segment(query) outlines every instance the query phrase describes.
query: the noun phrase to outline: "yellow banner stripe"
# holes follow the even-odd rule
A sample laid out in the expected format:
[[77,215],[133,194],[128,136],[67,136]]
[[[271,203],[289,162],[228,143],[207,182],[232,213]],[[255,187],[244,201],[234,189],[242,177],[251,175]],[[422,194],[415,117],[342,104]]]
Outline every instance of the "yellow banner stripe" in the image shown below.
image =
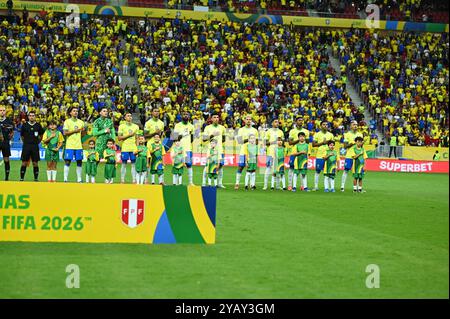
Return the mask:
[[190,204],[192,213],[197,226],[203,238],[207,244],[215,244],[215,227],[211,222],[209,218],[208,214],[204,205],[202,192],[200,187],[187,187],[189,199]]

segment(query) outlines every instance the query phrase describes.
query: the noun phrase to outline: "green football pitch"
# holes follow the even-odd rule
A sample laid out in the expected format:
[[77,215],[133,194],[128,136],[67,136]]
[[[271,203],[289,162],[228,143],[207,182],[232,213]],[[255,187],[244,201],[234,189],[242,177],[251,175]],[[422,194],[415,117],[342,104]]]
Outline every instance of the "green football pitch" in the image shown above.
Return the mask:
[[[48,243],[0,243],[0,298],[449,298],[449,178],[448,174],[412,174],[367,172],[365,181],[367,193],[352,194],[349,177],[346,192],[328,193],[316,192],[261,191],[263,175],[258,175],[258,189],[254,191],[234,190],[235,168],[225,168],[226,189],[218,191],[217,214],[217,243],[213,245],[188,244],[162,245]],[[66,266],[70,264],[77,264],[80,269],[80,289],[66,289]],[[380,288],[370,289],[366,285],[366,267],[371,264],[379,266]],[[18,180],[19,162],[13,162],[11,180]],[[41,162],[40,180],[46,181],[45,163]],[[201,168],[195,168],[195,183],[201,182]],[[171,181],[170,168],[166,167],[166,183]],[[32,168],[27,170],[27,179],[32,180]],[[309,171],[308,184],[313,183],[313,173]],[[0,182],[2,193],[7,187],[8,183]],[[75,169],[72,165],[70,178],[74,181]],[[60,163],[58,180],[62,178],[62,163]],[[3,167],[0,165],[0,178],[3,179]],[[340,175],[335,185],[340,186]]]

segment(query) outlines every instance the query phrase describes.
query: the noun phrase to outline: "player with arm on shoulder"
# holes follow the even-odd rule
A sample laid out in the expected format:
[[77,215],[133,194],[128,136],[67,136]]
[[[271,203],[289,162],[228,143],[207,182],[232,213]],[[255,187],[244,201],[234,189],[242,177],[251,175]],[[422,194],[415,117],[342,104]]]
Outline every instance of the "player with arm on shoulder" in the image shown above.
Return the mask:
[[[267,152],[266,153],[267,158],[266,159],[266,169],[264,177],[264,185],[263,190],[266,190],[268,186],[268,179],[270,175],[273,175],[271,171],[274,166],[274,159],[273,157],[274,151],[277,147],[279,138],[283,139],[284,135],[283,131],[279,127],[279,120],[275,118],[272,122],[272,127],[266,132],[266,136],[265,140]],[[284,177],[284,172],[283,175]]]
[[247,161],[246,156],[246,150],[244,149],[244,145],[249,142],[249,137],[252,135],[255,139],[255,144],[258,144],[259,133],[256,129],[252,127],[252,119],[251,115],[246,115],[244,119],[245,126],[239,129],[237,137],[237,142],[241,147],[240,153],[239,157],[238,168],[236,175],[235,190],[239,189],[240,180],[243,170],[246,166]]
[[[355,141],[356,137],[363,137],[362,133],[357,131],[357,129],[358,125],[356,121],[352,121],[350,125],[350,130],[346,133],[344,135],[344,148],[347,154],[349,149],[355,145]],[[353,160],[352,158],[347,155],[346,155],[345,159],[344,170],[341,180],[341,192],[344,192],[345,188],[345,185],[348,174],[348,172],[352,170]]]
[[329,131],[328,122],[324,121],[321,124],[321,129],[319,132],[315,133],[312,145],[313,147],[317,147],[316,160],[316,170],[314,182],[315,187],[314,187],[313,191],[317,191],[318,189],[320,173],[323,171],[324,165],[324,161],[323,157],[324,157],[328,148],[328,144],[327,146],[328,141],[334,140],[334,135]]
[[[202,140],[205,146],[209,147],[211,139],[215,139],[217,144],[217,150],[219,153],[219,158],[218,183],[218,188],[226,188],[223,184],[223,177],[224,155],[224,145],[226,136],[226,132],[225,127],[219,124],[219,116],[216,112],[211,116],[212,124],[206,126],[202,136]],[[202,182],[202,186],[206,186],[207,170],[206,165],[203,171]]]
[[340,159],[339,153],[335,149],[335,141],[328,141],[327,146],[328,144],[328,150],[323,158],[325,162],[324,167],[324,182],[325,192],[335,192],[335,179],[337,171],[337,166]]

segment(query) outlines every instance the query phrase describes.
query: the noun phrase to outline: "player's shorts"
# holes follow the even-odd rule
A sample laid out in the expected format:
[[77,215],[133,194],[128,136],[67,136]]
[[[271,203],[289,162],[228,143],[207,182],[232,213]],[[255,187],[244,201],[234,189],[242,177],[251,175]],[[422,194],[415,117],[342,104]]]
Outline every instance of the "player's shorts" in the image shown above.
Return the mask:
[[45,151],[45,160],[49,162],[55,162],[59,161],[59,151],[54,151],[47,148]]
[[348,171],[352,169],[353,165],[353,159],[349,158],[347,158],[345,159],[344,170],[347,171]]
[[273,157],[271,156],[267,156],[266,159],[266,167],[269,168],[273,165]]
[[145,157],[138,157],[136,160],[135,164],[135,168],[137,173],[142,173],[147,171],[147,158]]
[[[8,157],[12,156],[11,155],[10,145],[9,141],[4,140],[3,142],[0,142],[0,151],[2,154],[3,158]],[[1,131],[0,133],[1,135]]]
[[289,157],[289,165],[290,169],[294,169],[294,165],[296,157],[297,156],[291,155]]
[[301,174],[302,175],[306,175],[307,173],[307,169],[294,169],[294,174],[297,175]]
[[182,175],[184,171],[184,167],[176,168],[177,167],[172,167],[172,174]]
[[192,167],[193,153],[192,151],[186,151],[185,162],[187,168],[188,168]]
[[75,149],[77,150],[71,149],[66,149],[64,153],[64,160],[68,161],[72,161],[74,158],[76,161],[80,161],[83,160],[83,150],[81,149]]
[[324,167],[325,161],[326,160],[322,159],[318,158],[320,159],[316,159],[316,172],[321,173],[319,172],[323,171]]
[[250,172],[255,172],[257,168],[257,163],[249,163],[247,166],[247,171]]
[[97,174],[97,162],[86,162],[85,167],[85,174],[90,176],[94,176],[94,178]]
[[277,176],[284,176],[285,171],[285,167],[284,165],[278,169],[275,173]]
[[105,169],[104,171],[105,179],[111,179],[116,177],[116,169],[115,164],[105,164]]
[[217,173],[209,173],[207,174],[208,178],[215,179],[217,179],[218,175]]
[[239,157],[238,164],[239,168],[244,168],[246,165],[246,156],[244,155],[239,155]]
[[336,175],[335,173],[330,173],[328,174],[323,174],[326,176],[332,179],[335,179]]
[[359,173],[353,173],[353,178],[356,179],[360,179],[362,180],[364,176],[364,169]]
[[159,176],[163,175],[164,173],[163,169],[159,169],[155,170],[151,169],[153,170],[150,170],[150,174],[155,175],[153,174],[157,174]]
[[136,161],[136,155],[132,152],[121,152],[121,159],[122,163],[127,163],[128,160],[132,161],[131,162],[131,163],[135,163]]
[[32,162],[38,162],[40,159],[39,146],[34,144],[24,144],[22,149],[21,160],[25,162],[29,161],[31,158]]

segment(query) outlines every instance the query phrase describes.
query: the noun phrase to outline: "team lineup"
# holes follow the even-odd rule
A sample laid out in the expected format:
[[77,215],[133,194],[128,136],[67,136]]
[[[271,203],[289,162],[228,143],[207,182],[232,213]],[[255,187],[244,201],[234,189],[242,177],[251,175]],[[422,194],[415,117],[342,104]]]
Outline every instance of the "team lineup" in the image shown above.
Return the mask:
[[[32,162],[34,181],[38,181],[40,156],[39,143],[45,148],[45,160],[47,164],[47,182],[56,182],[60,148],[62,150],[64,165],[64,182],[68,182],[71,163],[76,162],[76,182],[83,183],[83,165],[86,183],[96,183],[99,162],[105,162],[103,175],[105,183],[111,184],[119,174],[116,145],[116,139],[121,142],[120,155],[120,181],[124,184],[128,166],[130,166],[133,184],[156,184],[165,185],[164,176],[164,158],[166,151],[163,141],[165,124],[160,119],[160,112],[158,108],[152,109],[152,116],[145,124],[143,130],[132,122],[132,113],[126,113],[116,132],[113,121],[108,117],[108,108],[101,108],[99,118],[94,121],[92,133],[94,138],[89,141],[87,150],[83,150],[82,135],[88,125],[78,118],[78,108],[72,107],[67,112],[68,118],[64,122],[62,132],[58,131],[56,122],[50,122],[45,130],[37,121],[34,111],[28,112],[28,121],[21,126],[20,135],[23,143],[21,159],[20,180],[24,180],[27,168]],[[345,156],[345,163],[341,179],[341,191],[345,190],[346,181],[349,173],[353,173],[353,192],[363,192],[362,183],[364,176],[364,167],[367,156],[363,146],[363,134],[357,131],[357,122],[353,121],[348,132],[344,134],[343,150],[335,149],[334,135],[329,130],[328,122],[322,122],[319,131],[310,137],[310,131],[304,128],[304,119],[299,115],[286,140],[277,120],[272,121],[270,128],[262,132],[253,127],[251,116],[245,116],[244,121],[245,125],[238,130],[234,140],[239,148],[238,163],[234,189],[239,190],[241,183],[241,177],[245,170],[244,186],[247,191],[256,189],[256,172],[261,161],[260,156],[265,155],[264,185],[263,190],[270,189],[297,191],[297,185],[301,191],[318,191],[321,172],[324,176],[323,183],[325,192],[335,192],[335,181],[341,156]],[[210,124],[205,126],[200,135],[202,146],[206,155],[206,162],[202,175],[202,186],[212,186],[225,189],[223,182],[226,130],[219,122],[219,114],[213,114],[210,119]],[[170,137],[173,144],[168,150],[172,163],[172,185],[182,185],[184,172],[186,170],[189,185],[194,185],[193,176],[193,147],[195,127],[191,122],[189,112],[183,112],[181,121],[175,125]],[[5,117],[5,108],[0,106],[0,122],[1,126],[0,143],[5,169],[5,180],[9,180],[10,168],[10,144],[14,128],[13,122]],[[310,190],[307,179],[308,163],[312,148],[317,148],[314,172],[314,187]]]

